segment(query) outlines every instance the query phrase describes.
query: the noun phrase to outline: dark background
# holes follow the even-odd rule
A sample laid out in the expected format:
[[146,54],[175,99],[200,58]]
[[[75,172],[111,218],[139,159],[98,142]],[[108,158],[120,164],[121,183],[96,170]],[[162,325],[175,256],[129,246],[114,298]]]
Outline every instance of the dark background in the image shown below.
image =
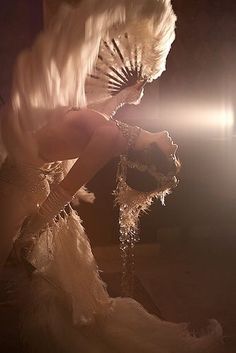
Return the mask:
[[[162,207],[157,201],[152,207],[150,214],[142,217],[141,236],[143,242],[159,241],[165,233],[170,233],[185,240],[194,235],[200,236],[225,237],[226,241],[230,236],[234,236],[236,227],[236,161],[235,156],[236,136],[234,115],[235,109],[236,16],[236,5],[234,0],[173,0],[173,6],[178,18],[175,41],[167,60],[167,70],[159,80],[146,87],[142,103],[136,107],[123,108],[119,113],[120,119],[153,131],[167,129],[179,146],[179,157],[183,164],[178,188],[166,200],[166,206]],[[31,45],[36,35],[43,27],[42,1],[25,0],[2,0],[0,4],[0,95],[5,102],[9,96],[11,80],[15,58],[22,49]],[[115,161],[104,168],[89,184],[90,189],[95,192],[97,198],[94,205],[81,205],[79,212],[85,224],[89,236],[93,244],[110,244],[117,241],[118,234],[117,217],[117,209],[113,207],[113,198],[111,194],[115,186]]]

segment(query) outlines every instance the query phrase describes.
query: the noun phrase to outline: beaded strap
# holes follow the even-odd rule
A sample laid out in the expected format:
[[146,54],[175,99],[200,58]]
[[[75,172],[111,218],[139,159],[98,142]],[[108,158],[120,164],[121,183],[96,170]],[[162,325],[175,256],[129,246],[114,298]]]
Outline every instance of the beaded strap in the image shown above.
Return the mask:
[[127,141],[127,150],[129,150],[133,148],[138,137],[141,131],[141,128],[137,126],[131,126],[125,123],[114,119],[113,121],[114,121],[124,137]]
[[47,225],[47,223],[52,221],[64,208],[70,202],[72,198],[60,185],[57,185],[53,191],[51,191],[48,197],[44,202],[37,212],[32,216],[22,229],[21,236],[25,239],[29,237],[33,234],[37,233]]
[[71,200],[73,198],[59,185],[57,185],[55,189],[51,191],[48,197],[39,210],[38,213],[41,217],[45,219],[45,221],[49,221],[59,214],[64,208]]

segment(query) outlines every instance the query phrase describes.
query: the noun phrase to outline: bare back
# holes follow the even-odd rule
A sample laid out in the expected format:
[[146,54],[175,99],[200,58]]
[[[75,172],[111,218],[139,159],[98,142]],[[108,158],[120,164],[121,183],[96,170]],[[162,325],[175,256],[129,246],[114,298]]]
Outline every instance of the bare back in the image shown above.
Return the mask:
[[47,162],[51,162],[57,160],[63,160],[77,158],[87,145],[95,131],[95,130],[104,125],[109,123],[105,116],[95,111],[86,109],[74,110],[66,108],[61,108],[53,112],[49,120],[48,124],[34,134],[37,142],[39,155],[41,158]]

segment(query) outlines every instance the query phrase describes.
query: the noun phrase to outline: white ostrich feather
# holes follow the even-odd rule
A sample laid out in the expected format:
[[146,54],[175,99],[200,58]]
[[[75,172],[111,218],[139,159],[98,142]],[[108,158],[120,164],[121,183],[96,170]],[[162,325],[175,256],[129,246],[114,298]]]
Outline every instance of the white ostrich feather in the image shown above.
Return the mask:
[[[64,106],[82,107],[86,105],[86,97],[89,104],[109,98],[110,93],[101,88],[101,81],[98,87],[89,85],[89,74],[93,73],[98,63],[98,54],[102,49],[103,39],[108,41],[115,37],[124,52],[125,57],[133,54],[129,44],[123,42],[121,36],[128,32],[133,46],[134,42],[140,56],[137,61],[143,61],[145,76],[149,81],[160,75],[164,69],[167,55],[174,37],[175,22],[176,18],[174,14],[169,0],[82,0],[77,7],[63,4],[47,29],[40,34],[32,48],[22,52],[18,58],[14,72],[11,99],[11,103],[4,130],[3,138],[8,152],[16,159],[36,153],[32,133],[47,124],[51,111],[57,107]],[[117,58],[112,64],[117,68]],[[85,92],[85,83],[86,81],[87,98]]]
[[[167,55],[174,37],[175,16],[169,0],[123,0],[119,1],[111,0],[85,0],[75,7],[63,4],[49,27],[39,36],[31,50],[24,51],[19,57],[15,68],[12,95],[13,110],[20,120],[22,129],[34,130],[39,128],[46,123],[48,115],[46,112],[58,106],[73,106],[80,107],[86,105],[85,86],[85,81],[89,73],[93,71],[97,58],[101,41],[104,38],[119,37],[120,33],[129,32],[133,40],[138,40],[138,47],[145,43],[145,61],[146,73],[150,79],[158,77],[164,69]],[[130,48],[125,48],[128,53]]]

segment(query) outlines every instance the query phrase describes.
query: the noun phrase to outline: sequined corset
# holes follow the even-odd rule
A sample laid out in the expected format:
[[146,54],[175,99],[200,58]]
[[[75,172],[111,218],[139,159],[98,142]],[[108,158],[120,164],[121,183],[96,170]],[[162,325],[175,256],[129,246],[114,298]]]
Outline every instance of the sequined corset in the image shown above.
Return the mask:
[[0,170],[0,196],[5,198],[9,196],[14,197],[21,200],[21,207],[33,210],[35,206],[42,203],[45,199],[50,191],[49,186],[48,180],[47,171],[43,170],[31,165],[23,163],[14,163],[10,160],[6,160],[2,166]]

